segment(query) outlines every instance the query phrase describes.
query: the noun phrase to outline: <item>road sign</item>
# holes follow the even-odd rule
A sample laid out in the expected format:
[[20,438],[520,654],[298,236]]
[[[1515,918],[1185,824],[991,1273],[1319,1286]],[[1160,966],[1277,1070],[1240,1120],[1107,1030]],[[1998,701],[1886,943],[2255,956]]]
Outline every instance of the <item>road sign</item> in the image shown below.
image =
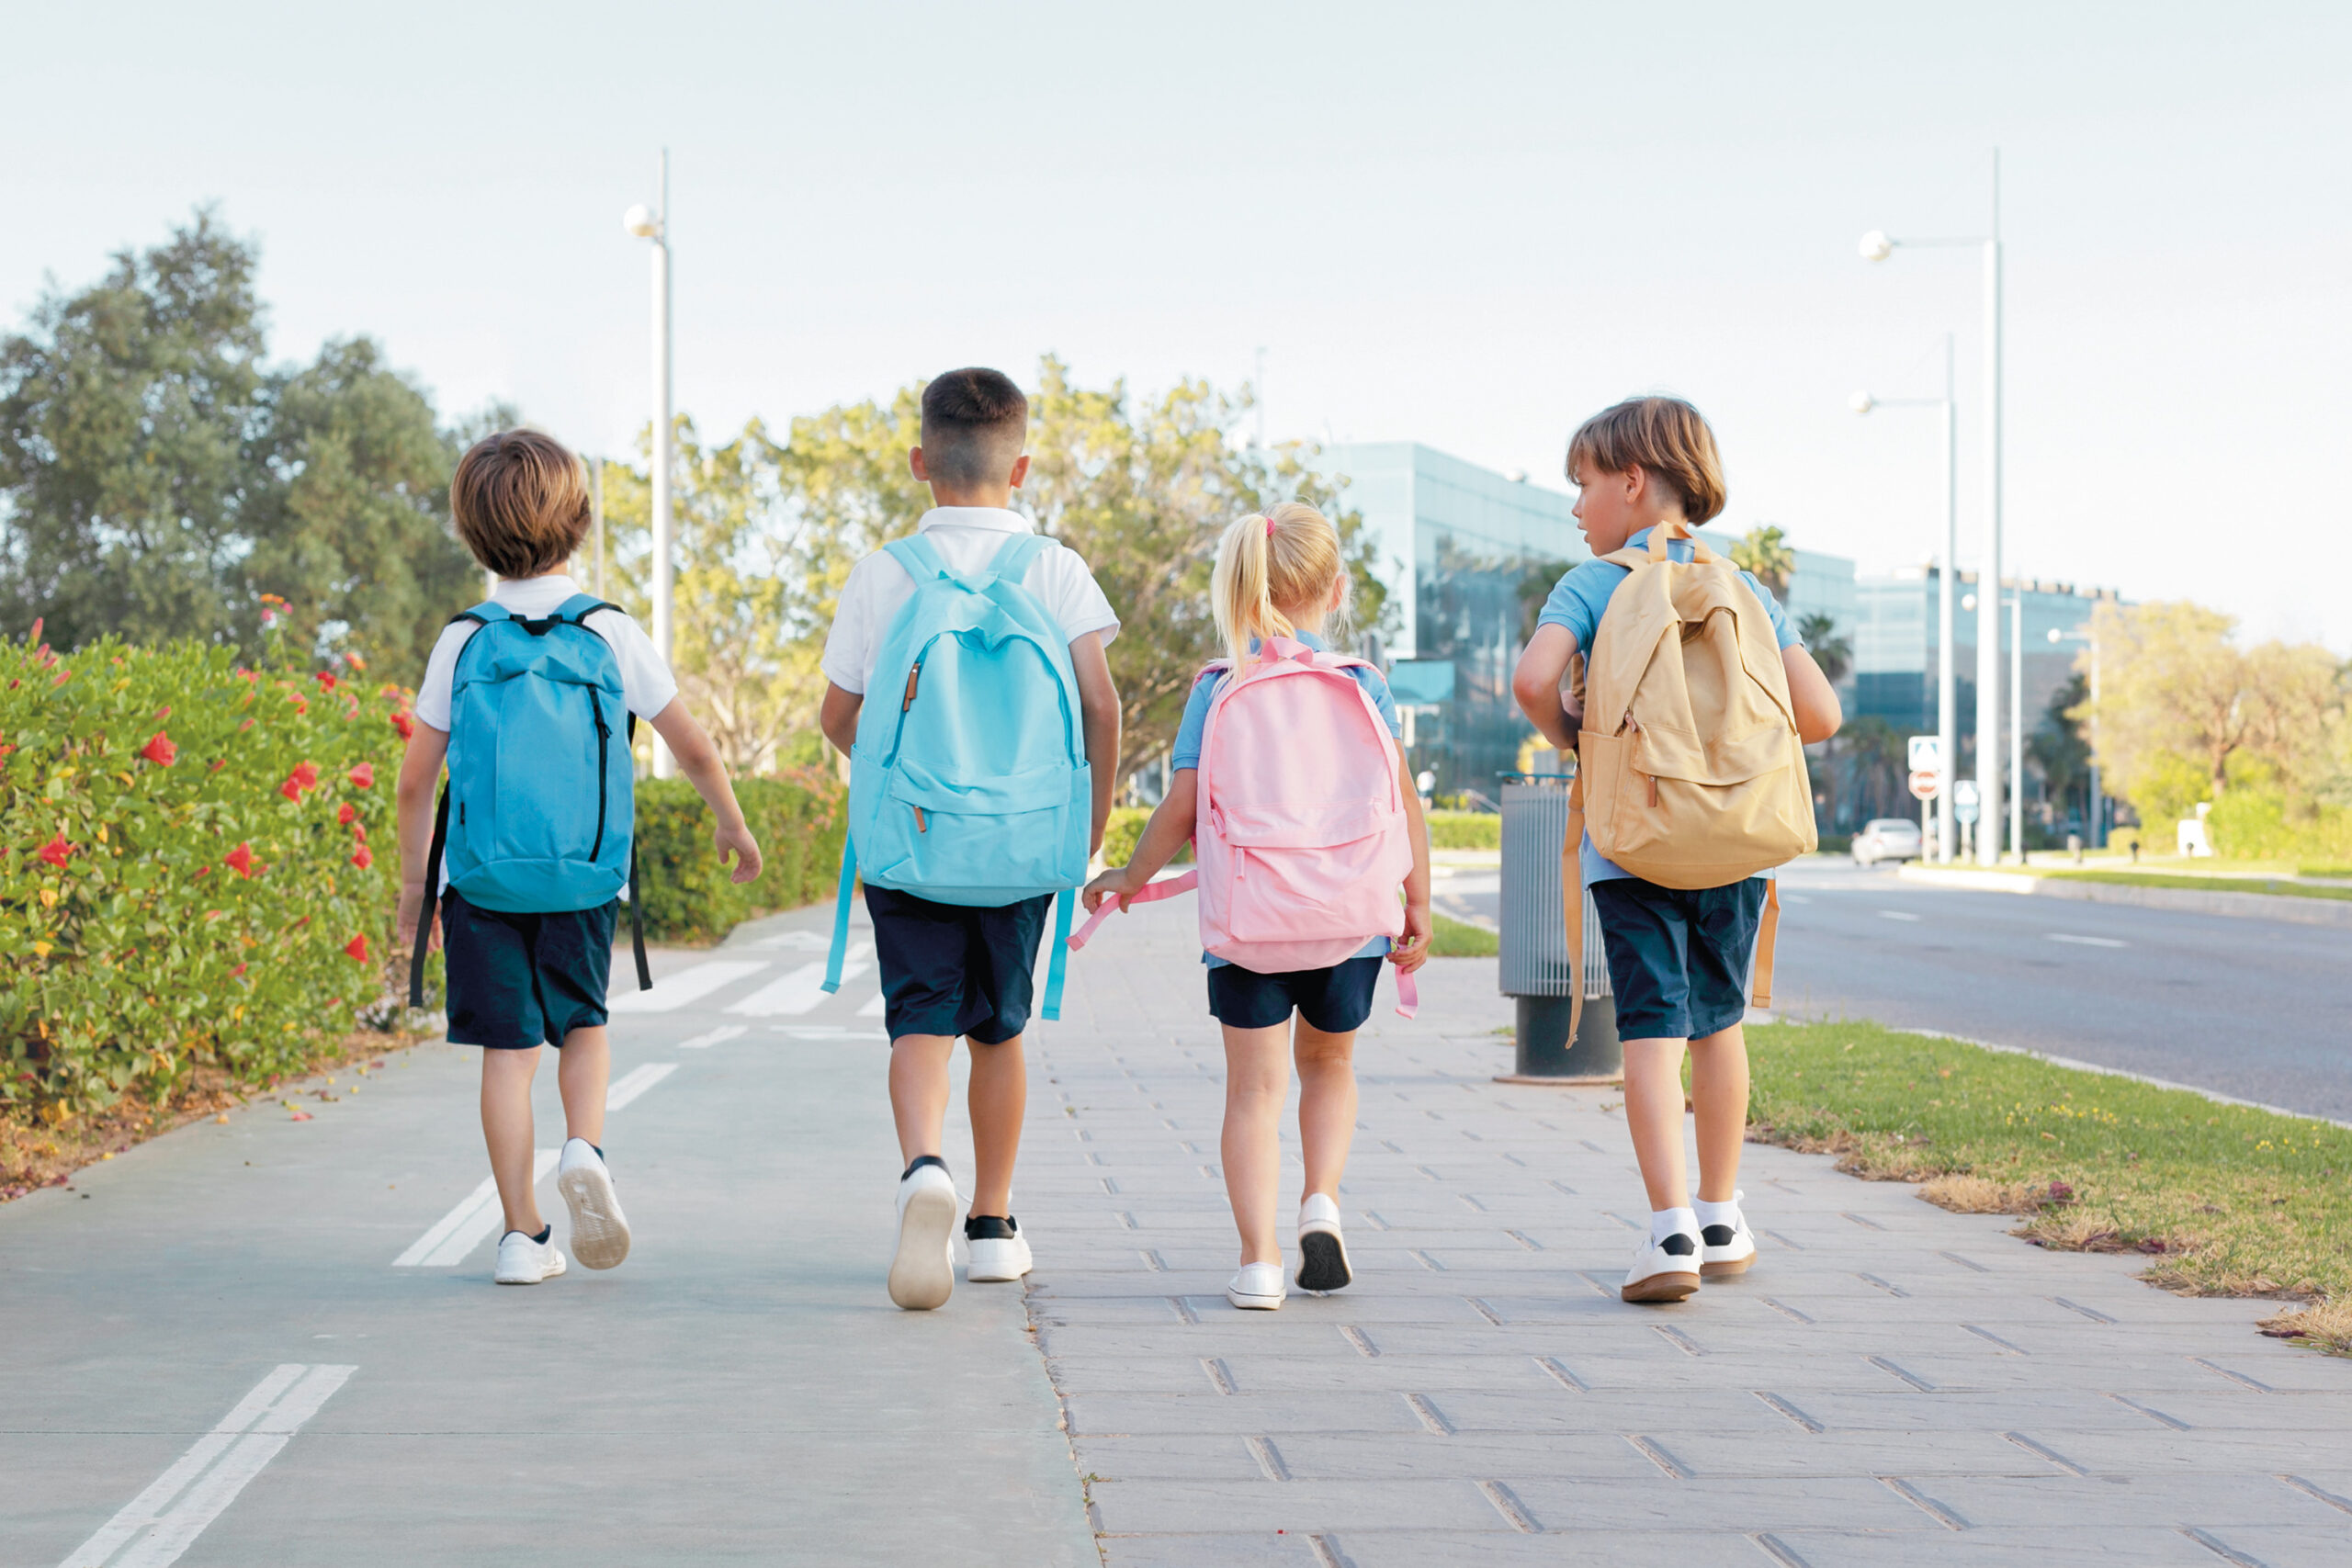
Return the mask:
[[1935,770],[1914,771],[1909,776],[1909,787],[1915,797],[1924,802],[1932,801],[1940,794],[1940,776]]
[[1915,735],[1907,738],[1908,769],[1912,773],[1941,772],[1940,739],[1939,735]]
[[1952,805],[1956,819],[1962,825],[1974,824],[1980,814],[1980,795],[1975,780],[1961,779],[1954,784],[1952,796]]

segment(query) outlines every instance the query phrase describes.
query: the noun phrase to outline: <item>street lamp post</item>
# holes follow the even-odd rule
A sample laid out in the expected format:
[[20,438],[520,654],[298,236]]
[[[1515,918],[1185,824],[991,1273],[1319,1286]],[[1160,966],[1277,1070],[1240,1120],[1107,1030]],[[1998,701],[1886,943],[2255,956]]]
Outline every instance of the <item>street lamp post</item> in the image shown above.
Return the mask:
[[2071,632],[2062,632],[2054,626],[2046,634],[2052,646],[2066,641],[2085,642],[2091,657],[2088,689],[2091,710],[2090,754],[2088,763],[2089,846],[2095,850],[2105,848],[2105,814],[2100,764],[2098,759],[2098,705],[2100,684],[2099,650],[2095,620],[2076,627]]
[[1944,338],[1944,389],[1939,399],[1878,399],[1867,392],[1856,393],[1850,403],[1857,414],[1867,414],[1877,406],[1935,406],[1941,410],[1944,440],[1942,474],[1945,507],[1944,525],[1939,576],[1937,715],[1939,758],[1939,785],[1937,802],[1937,860],[1948,863],[1957,856],[1958,828],[1950,799],[1957,771],[1956,674],[1954,668],[1954,623],[1957,567],[1957,464],[1953,337],[1948,333]]
[[[1876,230],[1863,236],[1859,248],[1865,260],[1885,261],[1896,248],[1972,247],[1983,252],[1987,443],[1987,495],[1984,552],[1979,568],[1989,591],[1978,594],[1976,763],[1979,792],[1989,816],[2001,802],[2002,763],[1999,749],[1998,683],[1999,605],[1998,600],[2003,543],[2002,344],[2002,254],[1999,226],[1999,159],[1996,149],[1992,165],[1992,224],[1988,236],[1898,240]],[[1979,834],[1978,860],[1987,866],[1998,863],[1998,835]],[[2013,802],[2013,833],[2022,821]]]
[[[661,154],[658,210],[636,204],[623,215],[626,231],[651,242],[652,378],[655,407],[650,454],[651,638],[665,664],[671,663],[673,651],[673,539],[672,513],[673,417],[671,257],[668,235],[668,159],[666,148]],[[674,760],[657,734],[651,740],[654,776],[667,779],[674,773]]]

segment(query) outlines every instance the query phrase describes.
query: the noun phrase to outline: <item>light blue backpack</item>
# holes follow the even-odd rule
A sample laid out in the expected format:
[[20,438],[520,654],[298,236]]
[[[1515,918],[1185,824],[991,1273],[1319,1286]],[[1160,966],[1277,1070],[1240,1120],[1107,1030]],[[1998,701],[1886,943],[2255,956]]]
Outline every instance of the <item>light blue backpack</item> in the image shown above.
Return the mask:
[[849,832],[842,860],[833,938],[823,990],[837,991],[844,959],[853,884],[861,873],[867,883],[948,904],[993,908],[1046,893],[1061,893],[1042,1018],[1057,1020],[1076,889],[1087,877],[1092,793],[1077,685],[1061,627],[1020,584],[1046,537],[1030,533],[1009,538],[983,572],[967,576],[950,570],[931,541],[918,534],[885,547],[915,581],[916,591],[888,627],[863,706],[852,761]]
[[[608,642],[583,623],[588,614],[615,607],[588,594],[574,594],[545,619],[523,619],[492,601],[453,616],[479,627],[459,651],[453,672],[447,781],[440,797],[425,872],[427,889],[436,888],[446,855],[450,888],[481,909],[543,914],[600,908],[629,889],[633,943],[641,989],[651,987],[638,912],[633,822],[633,716],[628,711],[619,665]],[[421,1006],[428,919],[421,919],[411,967],[411,1005]]]

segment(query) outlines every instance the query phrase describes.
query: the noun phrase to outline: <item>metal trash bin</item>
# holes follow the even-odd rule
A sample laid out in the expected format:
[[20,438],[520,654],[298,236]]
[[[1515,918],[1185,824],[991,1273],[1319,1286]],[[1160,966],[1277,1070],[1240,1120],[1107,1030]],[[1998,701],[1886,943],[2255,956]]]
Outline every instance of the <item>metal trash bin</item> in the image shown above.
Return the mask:
[[1568,816],[1566,777],[1545,775],[1502,784],[1499,989],[1517,999],[1515,1070],[1498,1081],[1538,1083],[1606,1083],[1623,1077],[1623,1055],[1597,912],[1589,891],[1585,894],[1583,968],[1585,1004],[1576,1039],[1568,1039],[1574,1001],[1562,910],[1561,859]]

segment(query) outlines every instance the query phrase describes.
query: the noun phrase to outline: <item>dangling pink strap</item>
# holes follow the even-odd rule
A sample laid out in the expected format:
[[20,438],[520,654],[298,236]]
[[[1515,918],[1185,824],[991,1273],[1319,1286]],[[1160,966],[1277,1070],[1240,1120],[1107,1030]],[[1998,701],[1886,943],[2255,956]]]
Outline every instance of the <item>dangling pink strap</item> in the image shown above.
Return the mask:
[[1397,1004],[1395,1010],[1397,1015],[1409,1020],[1415,1017],[1419,1005],[1418,985],[1414,973],[1401,969],[1396,970]]
[[1199,876],[1196,869],[1171,879],[1153,883],[1122,899],[1105,898],[1079,930],[1068,938],[1068,946],[1072,951],[1081,950],[1099,926],[1114,913],[1131,904],[1157,901],[1193,890],[1197,886]]

